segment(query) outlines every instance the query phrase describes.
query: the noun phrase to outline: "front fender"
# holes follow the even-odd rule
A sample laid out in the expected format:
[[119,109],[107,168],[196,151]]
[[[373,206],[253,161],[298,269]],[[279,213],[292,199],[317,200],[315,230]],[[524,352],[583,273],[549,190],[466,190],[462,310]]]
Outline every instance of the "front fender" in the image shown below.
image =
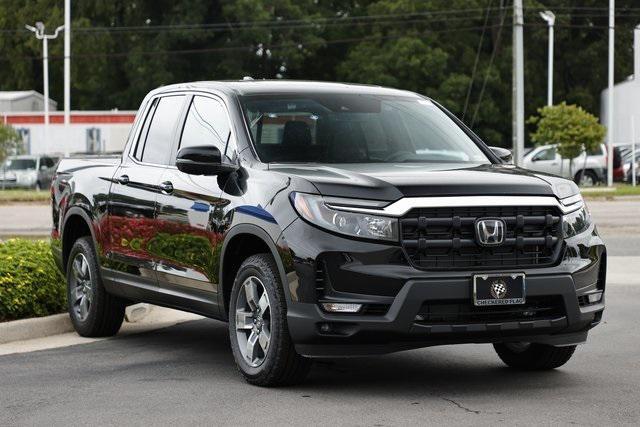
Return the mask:
[[[223,267],[225,264],[225,257],[228,256],[227,251],[230,242],[237,236],[242,234],[246,234],[254,236],[260,239],[268,248],[276,264],[281,281],[283,284],[285,297],[290,305],[291,298],[285,265],[286,265],[281,254],[285,251],[277,246],[272,235],[263,228],[255,224],[241,223],[230,228],[226,234],[221,250],[219,276],[220,280],[218,296],[218,303],[225,318],[228,317],[224,299],[226,294],[225,289],[230,290],[233,285],[233,281],[224,281]],[[280,233],[274,237],[277,239]]]

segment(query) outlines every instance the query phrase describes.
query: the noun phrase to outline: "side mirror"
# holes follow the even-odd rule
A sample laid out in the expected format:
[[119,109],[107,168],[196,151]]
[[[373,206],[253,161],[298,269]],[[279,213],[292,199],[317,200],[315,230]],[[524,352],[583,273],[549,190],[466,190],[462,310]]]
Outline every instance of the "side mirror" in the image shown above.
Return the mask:
[[504,163],[512,163],[512,159],[513,160],[511,151],[507,149],[499,147],[489,147],[493,153],[495,155]]
[[222,163],[222,156],[220,151],[217,147],[210,145],[198,146],[187,147],[180,149],[177,155],[176,164],[178,170],[191,175],[198,175],[213,176],[238,170],[236,166]]

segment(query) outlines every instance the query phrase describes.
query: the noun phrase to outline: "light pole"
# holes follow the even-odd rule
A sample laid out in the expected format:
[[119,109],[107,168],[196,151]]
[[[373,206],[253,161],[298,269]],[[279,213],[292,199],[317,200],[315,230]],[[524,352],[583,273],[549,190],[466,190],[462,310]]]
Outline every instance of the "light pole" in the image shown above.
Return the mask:
[[609,35],[608,44],[608,80],[607,103],[607,184],[610,188],[613,184],[613,153],[614,131],[614,58],[615,16],[615,0],[609,0],[609,18],[608,31]]
[[540,12],[540,16],[547,22],[548,26],[548,82],[547,101],[547,105],[549,106],[553,105],[553,72],[554,32],[555,14],[548,10],[543,12]]
[[524,115],[525,111],[524,104],[524,62],[523,39],[523,0],[514,0],[513,5],[513,56],[512,60],[513,72],[512,89],[513,93],[512,100],[512,108],[513,132],[512,132],[514,159],[516,166],[522,166],[524,147]]
[[[71,7],[70,0],[65,0],[64,5],[65,8],[64,13],[64,120],[66,135],[69,135],[70,115],[70,72],[71,66],[70,62],[71,48]],[[69,138],[66,136],[64,150],[65,157],[69,157]]]
[[37,39],[42,40],[43,52],[43,75],[44,97],[44,124],[45,146],[45,151],[48,151],[49,145],[49,93],[48,70],[48,40],[57,38],[58,34],[65,26],[60,26],[56,28],[53,34],[44,34],[45,26],[43,22],[36,22],[35,26],[25,25],[25,28],[30,31],[34,32]]

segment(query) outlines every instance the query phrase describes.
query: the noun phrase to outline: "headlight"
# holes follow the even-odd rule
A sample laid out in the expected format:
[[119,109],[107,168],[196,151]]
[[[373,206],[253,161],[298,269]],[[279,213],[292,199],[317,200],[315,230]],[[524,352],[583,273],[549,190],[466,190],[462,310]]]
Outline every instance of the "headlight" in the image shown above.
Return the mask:
[[291,193],[292,202],[299,215],[311,223],[328,230],[339,233],[356,237],[393,241],[398,241],[398,223],[397,219],[367,214],[362,214],[337,210],[329,208],[325,203],[322,196],[302,193]]
[[567,238],[572,237],[583,232],[590,226],[591,222],[591,216],[585,204],[581,208],[574,212],[564,215],[563,220],[563,229],[564,237]]

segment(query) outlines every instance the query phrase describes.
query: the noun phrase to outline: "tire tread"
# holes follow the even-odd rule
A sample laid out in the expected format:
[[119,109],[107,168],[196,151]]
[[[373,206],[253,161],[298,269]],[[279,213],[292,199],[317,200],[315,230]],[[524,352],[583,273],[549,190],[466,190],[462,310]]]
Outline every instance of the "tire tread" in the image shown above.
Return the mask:
[[242,264],[238,272],[238,277],[243,269],[248,266],[255,267],[271,277],[276,284],[275,289],[283,315],[278,319],[272,318],[272,321],[280,321],[281,342],[271,342],[279,347],[274,354],[273,368],[267,371],[263,375],[249,376],[236,364],[239,370],[248,382],[255,385],[266,387],[293,385],[302,381],[307,375],[312,364],[311,360],[300,355],[295,351],[295,347],[288,332],[286,312],[286,301],[283,288],[280,283],[278,270],[271,255],[265,253],[249,256]]
[[553,346],[533,343],[528,349],[522,352],[515,352],[509,349],[504,343],[494,344],[494,349],[502,361],[510,367],[522,370],[549,370],[558,368],[568,362],[576,350],[576,346],[555,347]]
[[69,310],[72,321],[76,330],[81,336],[90,337],[106,337],[115,335],[119,330],[123,322],[125,310],[125,303],[117,297],[110,294],[105,290],[101,279],[96,255],[92,240],[90,236],[85,236],[77,239],[71,250],[67,268],[67,275],[70,275],[70,264],[73,260],[73,256],[79,251],[83,252],[95,273],[94,276],[94,298],[96,306],[96,312],[92,319],[86,319],[90,321],[85,324],[79,324],[71,313],[72,308],[70,301]]

